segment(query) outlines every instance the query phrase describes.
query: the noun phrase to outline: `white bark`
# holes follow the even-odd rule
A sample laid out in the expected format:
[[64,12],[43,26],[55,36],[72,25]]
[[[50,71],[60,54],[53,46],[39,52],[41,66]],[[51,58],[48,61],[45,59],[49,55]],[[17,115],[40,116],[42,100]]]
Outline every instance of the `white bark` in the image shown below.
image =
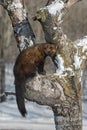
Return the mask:
[[0,3],[6,10],[7,11],[12,23],[13,28],[15,37],[17,41],[19,50],[21,51],[26,48],[34,44],[35,40],[34,42],[35,36],[32,29],[30,24],[28,20],[27,13],[24,7],[24,3],[23,0],[9,0],[3,1],[5,0],[0,0]]

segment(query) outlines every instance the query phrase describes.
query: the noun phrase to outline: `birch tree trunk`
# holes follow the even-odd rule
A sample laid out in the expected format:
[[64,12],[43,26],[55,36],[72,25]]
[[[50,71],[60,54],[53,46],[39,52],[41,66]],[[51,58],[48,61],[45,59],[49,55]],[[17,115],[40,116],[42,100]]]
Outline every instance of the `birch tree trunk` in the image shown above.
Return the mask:
[[21,51],[26,48],[34,44],[35,42],[34,43],[35,36],[32,29],[30,24],[28,20],[27,13],[24,7],[24,3],[23,0],[0,0],[0,3],[6,10],[7,11],[12,23],[13,28],[15,37],[17,41],[19,50]]
[[[58,59],[59,63],[59,69],[56,71],[57,73],[53,75],[46,75],[44,76],[38,75],[33,78],[26,81],[25,90],[25,98],[31,101],[34,101],[40,104],[45,105],[49,105],[52,109],[54,113],[54,118],[55,122],[56,130],[82,130],[82,114],[81,93],[81,76],[84,69],[87,65],[86,61],[87,57],[87,50],[84,48],[87,48],[87,43],[83,43],[75,42],[77,43],[72,43],[63,32],[61,25],[63,19],[62,19],[69,8],[74,4],[81,0],[49,0],[48,5],[49,3],[49,5],[39,10],[34,18],[34,20],[38,20],[41,24],[44,32],[46,41],[50,43],[53,43],[58,45],[58,54],[56,58]],[[24,24],[21,24],[19,28],[18,24],[26,20],[26,15],[24,15],[23,14],[24,9],[22,5],[23,5],[21,0],[16,0],[10,1],[12,0],[7,0],[6,2],[1,0],[1,3],[8,12],[9,15],[12,21],[13,28],[16,27],[16,30],[23,26],[24,28]],[[22,30],[20,31],[16,31],[15,36],[17,40],[20,50],[24,49],[26,44],[25,43],[26,39],[25,32],[24,30],[22,37],[19,35]],[[29,35],[32,39],[31,39],[30,38],[29,44],[30,46],[31,41],[34,38],[34,35]],[[22,11],[23,15],[18,15],[17,14]],[[15,7],[15,10],[13,10],[13,7]],[[24,29],[26,30],[26,25]],[[25,45],[23,46],[21,48],[21,45]],[[29,34],[31,34],[32,30]],[[29,29],[31,30],[30,26]]]

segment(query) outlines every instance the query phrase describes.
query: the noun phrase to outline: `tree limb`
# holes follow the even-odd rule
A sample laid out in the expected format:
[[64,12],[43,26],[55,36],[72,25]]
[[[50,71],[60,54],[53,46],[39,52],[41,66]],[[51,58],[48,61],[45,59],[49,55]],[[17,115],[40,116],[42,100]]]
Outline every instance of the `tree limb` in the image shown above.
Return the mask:
[[30,24],[28,20],[27,14],[25,9],[24,6],[23,0],[0,0],[0,3],[6,10],[7,11],[12,23],[13,28],[15,37],[17,41],[19,50],[21,51],[26,48],[34,44],[35,43],[34,38],[35,40],[35,36],[32,29]]
[[67,4],[66,5],[67,8],[72,8],[70,7],[78,2],[83,1],[81,0],[68,0]]
[[58,83],[57,78],[59,78],[51,75],[44,76],[38,75],[36,76],[32,79],[30,79],[26,82],[25,97],[29,100],[34,101],[40,104],[45,105],[53,106],[66,100],[66,97],[64,93],[63,87]]
[[17,95],[13,92],[5,92],[5,94],[6,96],[11,95]]

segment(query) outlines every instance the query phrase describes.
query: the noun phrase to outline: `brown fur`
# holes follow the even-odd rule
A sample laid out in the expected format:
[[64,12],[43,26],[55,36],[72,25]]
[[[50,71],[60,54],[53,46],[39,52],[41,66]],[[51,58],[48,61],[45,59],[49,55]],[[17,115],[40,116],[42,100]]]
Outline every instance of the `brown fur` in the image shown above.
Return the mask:
[[16,97],[18,108],[22,115],[23,116],[25,116],[26,112],[24,100],[24,86],[26,79],[30,77],[31,78],[36,75],[36,71],[37,72],[40,74],[45,74],[44,67],[45,58],[48,56],[50,56],[52,59],[56,54],[57,50],[57,46],[53,44],[49,44],[46,43],[42,44],[38,44],[28,48],[20,53],[17,58],[16,61],[15,65],[14,66],[14,71],[15,83]]

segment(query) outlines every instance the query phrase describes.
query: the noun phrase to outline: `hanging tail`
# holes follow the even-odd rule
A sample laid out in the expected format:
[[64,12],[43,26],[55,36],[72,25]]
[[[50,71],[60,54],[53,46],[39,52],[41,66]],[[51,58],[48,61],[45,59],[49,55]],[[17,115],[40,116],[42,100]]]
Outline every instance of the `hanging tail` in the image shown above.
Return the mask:
[[27,113],[26,111],[24,97],[24,85],[23,87],[24,84],[23,83],[18,81],[18,83],[16,80],[15,84],[16,96],[17,105],[20,112],[23,117],[25,117]]

